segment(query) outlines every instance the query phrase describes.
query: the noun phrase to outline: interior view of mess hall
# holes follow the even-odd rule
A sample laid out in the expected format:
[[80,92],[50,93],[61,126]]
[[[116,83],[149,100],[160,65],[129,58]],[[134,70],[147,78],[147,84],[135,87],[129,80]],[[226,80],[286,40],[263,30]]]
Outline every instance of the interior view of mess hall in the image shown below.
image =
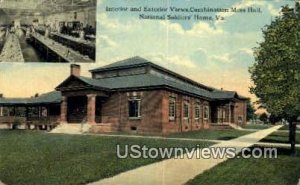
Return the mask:
[[95,62],[96,56],[95,48],[96,42],[96,10],[97,0],[0,0],[0,62],[81,62],[86,63],[91,62]]

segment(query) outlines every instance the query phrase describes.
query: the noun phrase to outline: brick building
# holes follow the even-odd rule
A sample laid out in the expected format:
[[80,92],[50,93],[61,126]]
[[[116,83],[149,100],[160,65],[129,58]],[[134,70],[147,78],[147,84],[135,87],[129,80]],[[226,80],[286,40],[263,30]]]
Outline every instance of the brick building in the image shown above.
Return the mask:
[[99,68],[90,71],[93,78],[89,78],[80,76],[80,65],[71,65],[71,75],[55,89],[61,92],[62,97],[60,119],[61,123],[86,123],[91,125],[91,132],[111,132],[118,131],[146,133],[161,133],[182,132],[209,128],[212,125],[232,123],[241,126],[246,125],[246,104],[247,98],[240,96],[237,92],[218,90],[214,88],[203,85],[144,59],[139,57],[134,57]]

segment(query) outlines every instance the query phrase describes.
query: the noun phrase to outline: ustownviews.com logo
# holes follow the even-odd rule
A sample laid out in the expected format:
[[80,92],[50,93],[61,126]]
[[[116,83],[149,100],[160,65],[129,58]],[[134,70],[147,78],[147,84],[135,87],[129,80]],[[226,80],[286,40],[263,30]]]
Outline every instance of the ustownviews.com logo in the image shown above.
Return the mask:
[[156,159],[160,158],[165,159],[198,159],[221,159],[226,158],[230,159],[235,158],[277,158],[277,148],[246,148],[238,149],[234,147],[214,147],[202,148],[198,145],[195,147],[190,148],[186,147],[172,147],[168,148],[156,147],[148,147],[145,145],[142,146],[138,145],[117,145],[116,149],[117,157],[121,159],[131,158],[136,159],[142,158],[147,159]]

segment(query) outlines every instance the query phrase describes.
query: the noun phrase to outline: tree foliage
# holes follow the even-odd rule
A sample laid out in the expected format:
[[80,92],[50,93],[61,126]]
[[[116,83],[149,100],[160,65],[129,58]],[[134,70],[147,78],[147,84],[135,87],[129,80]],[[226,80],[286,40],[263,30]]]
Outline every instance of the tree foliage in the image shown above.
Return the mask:
[[252,120],[256,118],[255,115],[255,110],[254,106],[249,99],[247,102],[247,121]]
[[279,116],[293,122],[299,114],[300,110],[300,9],[298,5],[295,11],[287,6],[282,8],[282,16],[278,17],[274,20],[262,30],[263,32],[264,41],[259,44],[259,47],[255,48],[255,64],[250,69],[251,77],[255,85],[249,90],[259,98],[259,102],[266,108],[268,112],[275,116]]
[[259,116],[259,120],[265,123],[266,124],[267,124],[269,119],[267,114],[266,113],[263,113]]

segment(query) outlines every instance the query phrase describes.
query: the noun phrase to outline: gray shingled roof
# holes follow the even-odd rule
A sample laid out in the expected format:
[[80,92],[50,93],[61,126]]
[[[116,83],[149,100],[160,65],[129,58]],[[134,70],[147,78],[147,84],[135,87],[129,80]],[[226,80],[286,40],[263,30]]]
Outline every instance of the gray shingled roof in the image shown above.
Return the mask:
[[231,99],[236,97],[237,93],[233,91],[224,91],[216,90],[211,93],[211,97],[217,99]]
[[109,70],[123,68],[134,66],[140,65],[153,64],[153,63],[141,57],[137,56],[130,58],[116,62],[113,63],[108,65],[91,70],[89,71],[93,72],[98,71]]
[[182,82],[176,81],[176,82],[162,77],[156,76],[152,74],[145,74],[130,76],[114,77],[110,78],[98,79],[94,79],[83,77],[77,77],[81,80],[89,85],[99,88],[105,88],[113,90],[122,89],[149,87],[165,86],[177,90],[203,97],[208,99],[217,100],[224,100],[238,98],[243,99],[247,98],[240,96],[234,91],[223,91],[212,88],[191,80],[179,74],[173,72],[167,69],[153,63],[143,58],[136,56],[98,68],[90,71],[93,72],[97,72],[114,70],[119,69],[135,67],[149,65],[159,69],[176,76],[180,79],[182,79]]
[[30,104],[41,104],[56,103],[60,103],[62,100],[61,92],[57,91],[51,91],[53,92],[46,93],[34,98],[29,98],[31,99],[27,102]]
[[150,87],[168,87],[191,94],[209,99],[217,99],[221,100],[237,98],[237,93],[233,91],[218,91],[220,90],[209,91],[192,85],[187,83],[182,83],[176,82],[160,77],[150,74],[140,74],[142,75],[126,76],[110,78],[95,79],[84,77],[76,77],[84,82],[92,86],[97,87],[101,87],[106,88],[112,90],[124,89]]
[[16,104],[21,105],[25,105],[27,102],[27,98],[6,98],[2,97],[4,98],[0,98],[0,105],[14,105]]
[[54,91],[47,93],[43,94],[38,97],[28,98],[0,98],[0,105],[28,105],[43,104],[56,103],[60,103],[61,101],[61,92],[55,91]]

